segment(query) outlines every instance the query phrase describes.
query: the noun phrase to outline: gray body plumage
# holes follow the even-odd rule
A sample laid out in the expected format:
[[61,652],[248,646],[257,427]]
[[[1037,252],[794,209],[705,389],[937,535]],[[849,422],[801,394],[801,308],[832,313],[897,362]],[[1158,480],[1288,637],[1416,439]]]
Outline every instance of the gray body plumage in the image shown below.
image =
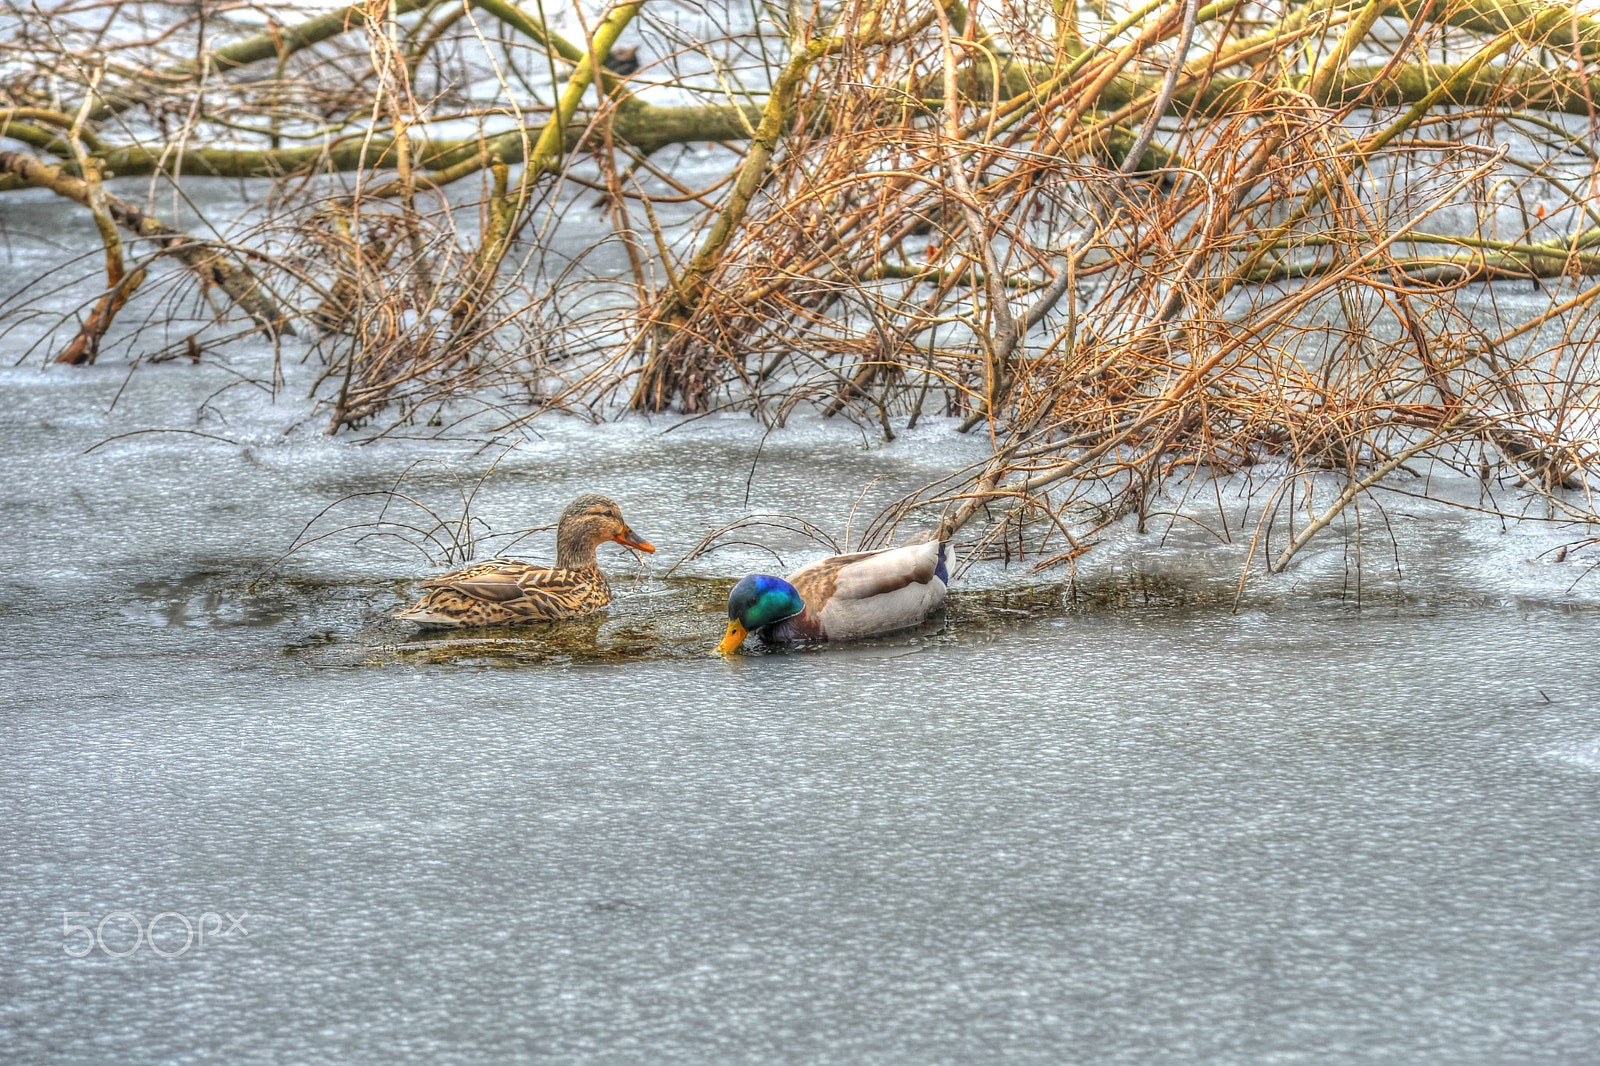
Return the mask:
[[948,588],[947,545],[928,540],[887,550],[831,557],[797,570],[788,579],[805,600],[806,610],[800,615],[763,630],[762,638],[779,642],[806,640],[855,640],[915,627],[945,603]]

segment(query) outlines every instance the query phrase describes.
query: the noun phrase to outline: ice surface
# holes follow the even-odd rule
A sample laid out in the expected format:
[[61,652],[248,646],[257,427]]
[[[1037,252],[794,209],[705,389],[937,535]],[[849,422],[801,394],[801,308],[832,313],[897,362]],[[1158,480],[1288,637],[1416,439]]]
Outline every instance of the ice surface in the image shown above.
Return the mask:
[[[986,455],[986,442],[931,419],[887,445],[852,425],[800,416],[773,434],[752,418],[537,420],[513,437],[331,438],[306,395],[319,365],[291,343],[275,391],[272,352],[250,340],[129,373],[125,355],[180,343],[211,311],[175,301],[90,368],[40,368],[38,322],[6,321],[14,368],[0,371],[0,797],[0,1060],[8,1062],[977,1062],[1577,1062],[1600,1043],[1600,675],[1589,529],[1501,519],[1410,494],[1539,517],[1538,501],[1428,468],[1360,502],[1278,575],[1261,570],[1289,533],[1285,510],[1234,603],[1265,501],[1238,481],[1200,482],[1107,530],[1071,574],[968,559],[949,612],[924,631],[852,647],[710,660],[728,582],[751,569],[791,569],[822,551],[798,535],[760,526],[673,570],[708,532],[753,511],[800,515],[843,542],[892,498]],[[415,528],[471,508],[477,550],[549,558],[553,516],[586,490],[610,493],[661,552],[641,565],[611,546],[601,553],[619,597],[600,621],[472,638],[420,638],[390,617],[416,579],[451,561]],[[39,191],[0,197],[8,293],[38,281],[27,302],[63,310],[98,293],[94,264],[57,276],[64,248],[94,245],[84,213]],[[93,925],[115,914],[245,915],[245,929],[175,956],[73,957],[62,919]],[[187,228],[195,215],[160,183],[116,182],[116,190]],[[250,222],[239,187],[217,182],[188,189],[211,218]],[[1498,292],[1501,311],[1533,315],[1549,297]],[[1339,488],[1331,478],[1290,508],[1303,517]],[[103,934],[114,951],[132,932],[112,917]]]
[[[702,655],[720,626],[718,589],[773,557],[751,544],[713,552],[666,579],[671,561],[745,511],[800,514],[841,536],[852,505],[860,513],[983,452],[946,422],[877,445],[852,426],[803,419],[770,436],[753,420],[541,420],[510,451],[473,441],[327,439],[302,396],[308,369],[288,365],[288,387],[275,399],[251,383],[266,375],[271,353],[245,345],[224,353],[231,362],[0,372],[0,1058],[19,1062],[985,1061],[1581,1061],[1600,1042],[1600,796],[1592,756],[1600,730],[1594,620],[1583,552],[1558,565],[1544,550],[1560,535],[1397,496],[1364,510],[1361,607],[1349,569],[1350,531],[1333,528],[1287,573],[1250,581],[1241,611],[1229,613],[1249,527],[1221,530],[1214,501],[1197,489],[1185,507],[1195,521],[1154,518],[1139,535],[1130,522],[1081,561],[1076,584],[1042,586],[1026,566],[969,567],[942,630],[857,647],[753,656],[733,664]],[[662,550],[642,577],[621,551],[607,553],[618,604],[596,630],[526,638],[523,654],[409,652],[389,616],[410,578],[430,571],[422,554],[393,538],[327,537],[292,555],[250,590],[320,509],[352,494],[405,486],[443,510],[494,465],[472,506],[486,534],[546,524],[578,491],[606,491]],[[117,912],[245,915],[248,935],[216,936],[176,957],[69,958],[65,920],[92,925]],[[766,531],[788,567],[816,549]],[[132,936],[123,916],[105,925],[107,945],[124,951]],[[336,509],[348,522],[373,516],[376,496]],[[156,939],[169,954],[183,929],[167,917]],[[550,551],[549,533],[516,546],[534,558]]]

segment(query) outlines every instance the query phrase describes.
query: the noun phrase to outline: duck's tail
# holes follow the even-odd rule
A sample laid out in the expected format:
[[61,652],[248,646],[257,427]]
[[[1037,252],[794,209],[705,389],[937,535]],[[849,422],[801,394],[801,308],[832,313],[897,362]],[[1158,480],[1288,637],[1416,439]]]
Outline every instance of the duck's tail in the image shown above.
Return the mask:
[[462,619],[438,612],[432,609],[426,597],[421,601],[394,613],[394,618],[413,623],[427,629],[461,628],[464,624]]
[[[947,586],[950,584],[948,565],[952,551],[950,544],[947,540],[938,540],[938,560],[934,575]],[[925,530],[911,536],[905,543],[906,546],[934,542],[938,537],[938,530]]]

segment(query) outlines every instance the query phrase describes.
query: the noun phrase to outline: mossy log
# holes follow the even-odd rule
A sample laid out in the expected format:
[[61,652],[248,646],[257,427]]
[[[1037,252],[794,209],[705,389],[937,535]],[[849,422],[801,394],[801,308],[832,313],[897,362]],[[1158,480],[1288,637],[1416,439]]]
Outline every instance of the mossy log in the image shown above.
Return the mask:
[[[174,153],[140,146],[106,146],[95,154],[110,176],[145,176],[161,170],[191,176],[273,179],[316,172],[352,172],[390,169],[396,164],[394,139],[352,137],[335,144],[276,149],[196,148]],[[1473,107],[1492,104],[1505,109],[1587,116],[1591,100],[1600,99],[1600,77],[1585,78],[1567,71],[1489,65],[1446,91],[1437,103],[1441,106]],[[632,100],[613,114],[612,139],[648,155],[673,144],[744,140],[762,122],[763,108],[756,105],[660,106]],[[1329,91],[1330,105],[1404,106],[1422,100],[1442,83],[1452,83],[1462,72],[1461,64],[1406,64],[1391,70],[1376,66],[1351,66],[1335,72]],[[438,172],[470,159],[487,148],[489,156],[512,165],[522,162],[526,146],[539,137],[537,128],[507,130],[484,139],[409,139],[415,166]],[[1252,80],[1216,75],[1202,92],[1191,86],[1176,91],[1167,113],[1224,116],[1243,104]],[[1158,87],[1155,79],[1127,77],[1110,82],[1101,95],[1102,107],[1117,108]],[[59,138],[39,128],[13,122],[6,133],[46,151],[61,145]],[[588,116],[581,115],[566,128],[565,151],[576,151],[589,127]],[[62,163],[62,173],[73,173],[73,164]],[[418,174],[418,185],[429,184],[426,174]]]

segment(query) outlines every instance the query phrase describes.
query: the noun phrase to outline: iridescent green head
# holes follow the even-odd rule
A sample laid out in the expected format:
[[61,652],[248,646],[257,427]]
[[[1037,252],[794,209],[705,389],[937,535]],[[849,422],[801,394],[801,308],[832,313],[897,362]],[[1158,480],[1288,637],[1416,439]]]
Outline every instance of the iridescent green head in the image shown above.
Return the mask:
[[805,606],[802,597],[790,583],[781,578],[769,575],[750,575],[738,582],[730,593],[728,604],[729,623],[726,635],[715,651],[725,655],[737,650],[748,633],[801,614]]

